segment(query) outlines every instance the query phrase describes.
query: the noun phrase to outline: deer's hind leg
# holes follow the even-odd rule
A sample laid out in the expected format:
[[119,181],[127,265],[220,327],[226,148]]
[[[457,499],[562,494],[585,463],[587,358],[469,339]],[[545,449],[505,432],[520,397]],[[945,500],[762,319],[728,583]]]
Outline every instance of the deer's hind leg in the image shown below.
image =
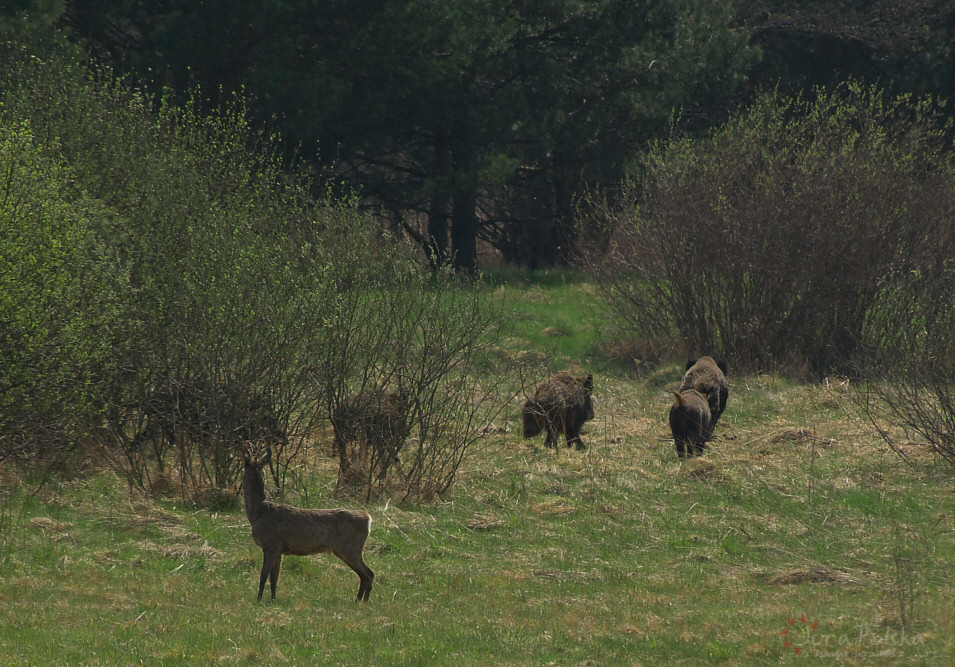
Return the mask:
[[360,579],[360,585],[356,601],[367,602],[371,591],[374,578],[374,573],[362,560],[361,565],[363,569],[358,572]]
[[281,552],[275,557],[275,562],[270,571],[270,580],[271,596],[273,601],[275,600],[276,590],[281,565],[282,557]]
[[271,578],[271,599],[275,600],[275,593],[281,558],[281,554],[276,550],[267,550],[263,549],[263,562],[258,593],[258,600],[262,599],[265,584],[267,579]]
[[374,574],[364,561],[360,551],[356,553],[348,553],[337,551],[332,552],[355,571],[358,575],[360,579],[360,584],[356,600],[356,602],[367,602],[371,591],[374,578]]

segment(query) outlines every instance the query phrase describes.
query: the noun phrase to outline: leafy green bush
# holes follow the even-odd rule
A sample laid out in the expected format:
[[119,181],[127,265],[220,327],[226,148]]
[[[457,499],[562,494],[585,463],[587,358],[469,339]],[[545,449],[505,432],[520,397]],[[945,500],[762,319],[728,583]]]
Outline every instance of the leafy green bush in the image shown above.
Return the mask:
[[[63,198],[66,207],[89,199],[99,208],[89,227],[90,236],[120,262],[125,279],[121,314],[108,326],[100,372],[90,389],[105,417],[105,436],[115,445],[123,467],[139,485],[153,483],[140,447],[145,439],[167,438],[169,431],[185,435],[173,441],[180,481],[196,490],[204,486],[227,488],[235,479],[237,437],[249,434],[252,416],[235,406],[261,405],[271,420],[288,420],[292,405],[276,404],[275,387],[268,386],[269,372],[290,359],[264,353],[286,323],[286,298],[291,290],[302,293],[291,274],[302,270],[284,237],[283,226],[303,225],[312,207],[301,183],[282,183],[277,163],[267,152],[249,147],[256,139],[240,112],[217,118],[200,118],[191,107],[177,108],[148,100],[104,71],[91,76],[68,51],[50,50],[37,55],[12,41],[4,60],[4,120],[30,124],[47,159],[69,164],[73,191]],[[81,307],[94,311],[101,271],[85,266],[91,287]],[[203,405],[182,406],[161,398],[187,395]],[[161,476],[165,444],[153,444]]]
[[95,387],[107,362],[110,328],[115,324],[120,309],[122,270],[96,236],[92,220],[109,214],[94,201],[72,190],[70,170],[38,145],[28,122],[13,121],[4,113],[0,117],[0,325],[0,459],[10,456],[20,459],[61,455],[89,435],[99,415]]
[[673,348],[693,354],[715,352],[734,359],[740,368],[787,367],[817,375],[852,368],[869,311],[887,277],[930,266],[944,255],[935,240],[951,227],[955,188],[947,130],[931,100],[895,99],[850,83],[833,90],[819,90],[813,99],[786,99],[770,92],[702,141],[675,136],[654,146],[643,161],[640,178],[627,185],[614,205],[592,201],[594,223],[587,235],[593,242],[584,251],[585,262],[597,276],[615,308],[634,332],[652,341],[671,340]]
[[[113,461],[136,485],[156,488],[171,483],[191,495],[235,490],[242,447],[249,441],[275,448],[273,475],[280,488],[297,460],[350,391],[396,381],[414,409],[410,417],[419,451],[400,478],[405,499],[444,492],[482,422],[474,419],[476,385],[457,392],[469,360],[491,340],[497,317],[486,302],[454,289],[452,275],[434,276],[359,213],[354,202],[312,197],[308,181],[284,170],[273,150],[276,141],[251,129],[239,101],[231,111],[215,117],[201,116],[191,104],[179,107],[145,97],[104,70],[92,75],[69,52],[53,49],[36,58],[32,48],[9,41],[0,63],[3,126],[31,128],[32,135],[5,143],[5,151],[26,153],[31,160],[8,172],[24,181],[10,186],[34,199],[14,206],[4,238],[11,325],[3,331],[5,348],[13,349],[3,389],[8,404],[42,385],[48,399],[70,407],[80,397],[63,390],[52,369],[71,368],[89,410],[84,426],[106,440]],[[435,460],[445,446],[453,447],[452,465],[421,465],[422,450]],[[19,400],[24,414],[42,424],[48,417],[36,405]],[[19,338],[33,331],[38,351],[16,352]],[[47,313],[66,313],[73,317],[54,329],[43,320]],[[30,267],[32,244],[40,271],[22,278]],[[447,420],[463,416],[462,432],[447,427]],[[48,368],[14,357],[41,357]],[[68,177],[55,168],[68,163]]]

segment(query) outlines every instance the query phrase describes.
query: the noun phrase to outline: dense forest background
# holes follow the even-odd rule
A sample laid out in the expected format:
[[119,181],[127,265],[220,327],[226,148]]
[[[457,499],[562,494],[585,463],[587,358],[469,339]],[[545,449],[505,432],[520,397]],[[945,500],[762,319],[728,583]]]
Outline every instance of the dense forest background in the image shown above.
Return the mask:
[[412,238],[435,263],[452,262],[456,268],[472,270],[482,252],[497,260],[534,267],[566,262],[574,251],[576,202],[581,193],[611,189],[625,177],[650,140],[678,132],[698,135],[719,124],[767,89],[795,95],[851,79],[896,93],[951,98],[955,81],[955,7],[950,0],[876,1],[721,0],[575,1],[337,0],[315,3],[302,0],[163,0],[3,0],[5,21],[21,30],[56,31],[150,92],[167,94],[181,102],[197,96],[204,111],[222,110],[244,99],[253,121],[282,137],[282,158],[312,171],[316,188],[357,193],[383,224]]

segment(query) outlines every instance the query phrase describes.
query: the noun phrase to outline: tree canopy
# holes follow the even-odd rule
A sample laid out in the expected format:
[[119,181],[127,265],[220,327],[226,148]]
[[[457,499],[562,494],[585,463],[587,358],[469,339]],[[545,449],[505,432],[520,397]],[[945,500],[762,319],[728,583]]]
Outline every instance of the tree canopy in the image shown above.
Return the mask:
[[664,128],[675,108],[706,117],[725,105],[743,77],[752,55],[745,33],[735,28],[732,2],[601,0],[597,2],[504,0],[476,3],[462,1],[333,0],[317,4],[300,0],[211,2],[68,0],[62,19],[75,36],[87,40],[94,53],[129,71],[149,86],[165,86],[183,95],[198,87],[209,106],[225,105],[241,89],[259,120],[275,122],[289,149],[335,183],[357,190],[393,224],[414,237],[438,264],[451,261],[461,269],[475,266],[478,239],[488,240],[509,259],[527,263],[556,262],[570,233],[574,194],[585,187],[621,177],[635,147]]
[[157,0],[4,0],[4,13],[65,27],[70,37],[87,45],[94,57],[131,74],[139,84],[187,100],[198,90],[208,110],[229,106],[238,96],[248,100],[254,120],[279,132],[286,160],[302,160],[320,185],[358,193],[386,224],[411,236],[435,262],[470,270],[476,263],[479,243],[496,250],[504,260],[534,266],[566,260],[574,237],[574,200],[581,192],[619,182],[653,138],[663,136],[674,119],[688,132],[713,127],[762,90],[801,91],[854,78],[901,92],[949,96],[955,83],[952,54],[955,11],[946,0],[802,2],[790,0],[595,0],[492,0],[476,3],[459,0],[329,0],[318,4],[297,0]]

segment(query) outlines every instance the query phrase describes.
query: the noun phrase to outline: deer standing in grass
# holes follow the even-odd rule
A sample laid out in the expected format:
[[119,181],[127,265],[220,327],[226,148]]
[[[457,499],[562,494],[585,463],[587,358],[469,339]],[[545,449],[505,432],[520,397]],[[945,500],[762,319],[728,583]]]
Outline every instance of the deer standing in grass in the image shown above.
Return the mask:
[[361,579],[356,601],[368,601],[375,573],[364,563],[362,550],[369,533],[372,519],[368,513],[361,510],[339,509],[303,509],[266,501],[262,468],[270,461],[271,451],[267,449],[262,455],[244,452],[244,471],[243,484],[245,509],[252,528],[253,541],[263,550],[263,562],[257,599],[262,599],[266,579],[270,579],[271,597],[274,601],[282,556],[288,554],[301,556],[330,551],[352,568]]

